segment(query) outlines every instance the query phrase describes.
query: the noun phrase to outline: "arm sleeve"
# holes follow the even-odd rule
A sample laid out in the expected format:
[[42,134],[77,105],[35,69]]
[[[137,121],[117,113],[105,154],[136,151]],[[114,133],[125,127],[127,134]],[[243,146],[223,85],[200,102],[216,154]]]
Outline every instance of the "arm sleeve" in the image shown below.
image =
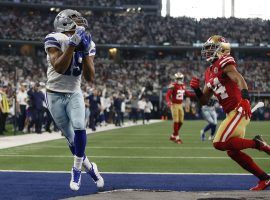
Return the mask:
[[44,40],[44,45],[45,51],[47,54],[47,49],[50,47],[54,47],[59,49],[60,51],[61,49],[61,44],[59,42],[53,34],[50,34],[46,36]]
[[166,94],[166,102],[169,103],[171,102],[172,89],[169,89]]
[[232,65],[236,66],[236,63],[233,57],[231,56],[229,56],[220,61],[220,65],[222,69],[223,68],[227,66],[228,65]]

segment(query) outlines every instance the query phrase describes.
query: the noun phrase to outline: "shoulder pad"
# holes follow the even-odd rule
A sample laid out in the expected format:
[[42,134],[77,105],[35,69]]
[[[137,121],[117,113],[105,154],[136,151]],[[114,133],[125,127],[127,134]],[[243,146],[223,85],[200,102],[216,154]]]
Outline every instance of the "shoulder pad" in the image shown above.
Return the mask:
[[173,89],[175,86],[175,84],[174,83],[170,83],[167,88],[169,89]]
[[227,65],[231,64],[232,65],[236,65],[236,63],[233,57],[229,55],[227,56],[225,56],[220,59],[219,64],[221,68],[223,68]]

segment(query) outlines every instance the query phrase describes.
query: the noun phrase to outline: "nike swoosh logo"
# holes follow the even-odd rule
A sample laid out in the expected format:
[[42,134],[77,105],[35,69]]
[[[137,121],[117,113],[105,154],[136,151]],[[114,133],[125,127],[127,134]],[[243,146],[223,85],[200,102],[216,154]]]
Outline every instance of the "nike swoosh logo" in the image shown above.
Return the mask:
[[270,184],[270,180],[266,180],[268,181],[265,181],[266,185]]

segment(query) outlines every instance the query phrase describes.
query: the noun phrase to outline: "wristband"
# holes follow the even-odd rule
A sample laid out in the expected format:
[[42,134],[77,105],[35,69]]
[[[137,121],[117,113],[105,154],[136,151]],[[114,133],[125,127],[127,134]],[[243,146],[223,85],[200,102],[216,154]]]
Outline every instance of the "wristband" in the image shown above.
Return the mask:
[[195,90],[194,88],[194,91],[196,95],[199,99],[203,96],[203,94],[200,88],[196,88]]
[[241,91],[241,95],[243,99],[245,99],[249,100],[250,99],[249,94],[247,89],[242,89]]

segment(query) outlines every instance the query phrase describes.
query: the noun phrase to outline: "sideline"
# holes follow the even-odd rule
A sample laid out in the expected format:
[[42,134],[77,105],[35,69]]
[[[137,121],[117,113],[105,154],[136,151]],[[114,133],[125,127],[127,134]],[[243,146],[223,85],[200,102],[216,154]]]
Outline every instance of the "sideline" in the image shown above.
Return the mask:
[[[5,149],[7,148],[20,146],[30,144],[48,141],[60,139],[64,138],[65,137],[60,134],[61,133],[60,131],[58,132],[51,132],[53,133],[44,132],[41,134],[32,133],[28,134],[9,136],[0,137],[0,149]],[[89,134],[111,130],[125,128],[129,127],[142,125],[142,121],[139,120],[136,124],[128,122],[123,126],[121,127],[117,127],[113,124],[110,124],[106,126],[102,127],[97,127],[97,131],[92,131],[92,130],[88,128],[86,129],[87,133],[88,134]],[[149,124],[157,123],[163,121],[161,120],[151,120]]]

